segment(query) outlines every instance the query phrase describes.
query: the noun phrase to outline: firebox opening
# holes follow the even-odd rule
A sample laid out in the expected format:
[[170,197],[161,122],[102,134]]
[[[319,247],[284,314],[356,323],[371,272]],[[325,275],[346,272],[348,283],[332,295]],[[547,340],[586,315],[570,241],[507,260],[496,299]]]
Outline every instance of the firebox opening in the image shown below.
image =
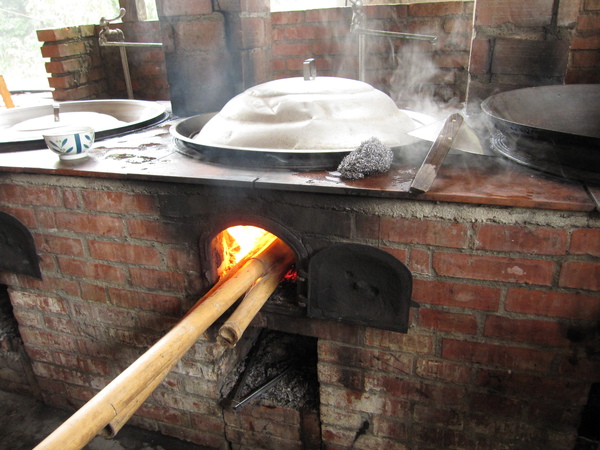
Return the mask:
[[600,443],[600,383],[593,383],[589,392],[588,401],[582,412],[581,422],[578,431],[578,436],[576,445],[576,449],[597,448]]
[[263,328],[247,357],[239,362],[232,374],[235,381],[231,383],[232,389],[225,393],[225,404],[235,411],[242,411],[245,405],[257,405],[308,411],[318,411],[319,405],[319,387],[317,373],[317,338],[292,334]]
[[229,227],[218,234],[214,241],[219,257],[217,273],[220,279],[230,270],[246,256],[250,254],[260,243],[275,239],[275,236],[263,229],[257,227],[244,225]]
[[[212,252],[212,265],[218,281],[225,278],[239,262],[251,257],[258,249],[279,238],[274,234],[260,227],[249,225],[236,225],[224,229],[213,238],[211,246]],[[297,281],[298,277],[296,261],[281,280],[278,286],[268,299],[266,307],[281,311],[296,310],[303,307],[297,295]]]
[[0,285],[0,343],[7,343],[0,346],[2,348],[6,347],[7,348],[11,347],[11,342],[15,339],[20,339],[16,318],[14,317],[13,310],[8,293],[7,287],[4,285]]

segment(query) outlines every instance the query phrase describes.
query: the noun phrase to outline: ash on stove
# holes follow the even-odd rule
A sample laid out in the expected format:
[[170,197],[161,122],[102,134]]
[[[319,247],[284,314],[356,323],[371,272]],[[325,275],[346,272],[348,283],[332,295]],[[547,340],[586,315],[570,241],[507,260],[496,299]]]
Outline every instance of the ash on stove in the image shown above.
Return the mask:
[[17,322],[13,314],[13,309],[6,288],[2,287],[0,290],[0,349],[5,347],[1,344],[4,342],[10,343],[14,339],[20,337]]
[[297,293],[297,283],[295,277],[288,277],[286,276],[271,295],[266,304],[268,310],[275,311],[284,311],[288,313],[292,313],[306,309],[306,305],[299,301]]
[[[270,330],[262,330],[253,349],[237,370],[241,374],[234,389],[229,396],[229,403],[234,410],[249,402],[259,402],[263,406],[284,407],[300,410],[304,409],[316,410],[319,403],[318,383],[316,365],[317,361],[316,338],[307,337]],[[274,382],[257,395],[253,395],[272,380]]]

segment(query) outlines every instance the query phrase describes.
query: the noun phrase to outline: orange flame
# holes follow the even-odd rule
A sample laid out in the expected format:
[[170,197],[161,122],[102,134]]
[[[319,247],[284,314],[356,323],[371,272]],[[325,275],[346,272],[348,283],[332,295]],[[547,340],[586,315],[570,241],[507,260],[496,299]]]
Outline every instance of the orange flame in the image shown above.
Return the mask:
[[261,240],[270,234],[270,233],[258,227],[241,225],[228,228],[221,233],[219,245],[222,250],[222,262],[220,266],[217,270],[219,277],[223,275],[251,251],[252,251]]

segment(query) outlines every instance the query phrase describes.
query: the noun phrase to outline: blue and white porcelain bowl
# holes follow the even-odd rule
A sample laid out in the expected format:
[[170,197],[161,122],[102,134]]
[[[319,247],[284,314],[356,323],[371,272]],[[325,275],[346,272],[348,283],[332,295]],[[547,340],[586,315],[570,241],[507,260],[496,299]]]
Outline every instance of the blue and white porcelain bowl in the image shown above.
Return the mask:
[[82,126],[78,127],[71,127],[57,128],[47,132],[43,136],[48,148],[58,155],[61,160],[69,160],[81,158],[87,156],[87,152],[93,145],[95,137],[95,133],[93,127]]

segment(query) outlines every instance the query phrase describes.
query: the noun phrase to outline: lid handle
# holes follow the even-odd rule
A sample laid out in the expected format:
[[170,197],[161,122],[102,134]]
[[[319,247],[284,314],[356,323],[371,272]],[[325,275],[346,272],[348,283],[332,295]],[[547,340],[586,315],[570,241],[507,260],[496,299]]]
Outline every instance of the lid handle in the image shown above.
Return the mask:
[[316,79],[317,74],[316,73],[316,64],[314,58],[308,58],[310,59],[306,59],[303,63],[303,70],[304,80],[307,81]]

